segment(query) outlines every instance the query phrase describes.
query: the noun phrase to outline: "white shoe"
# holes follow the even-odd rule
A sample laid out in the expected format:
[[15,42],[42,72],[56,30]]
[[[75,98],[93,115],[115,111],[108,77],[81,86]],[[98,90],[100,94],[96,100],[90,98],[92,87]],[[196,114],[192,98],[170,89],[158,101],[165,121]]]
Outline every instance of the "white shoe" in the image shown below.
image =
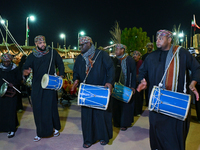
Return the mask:
[[32,141],[37,142],[41,140],[41,138],[37,136],[33,138],[35,139]]
[[54,137],[56,137],[60,135],[59,131],[57,130],[55,130],[53,134]]

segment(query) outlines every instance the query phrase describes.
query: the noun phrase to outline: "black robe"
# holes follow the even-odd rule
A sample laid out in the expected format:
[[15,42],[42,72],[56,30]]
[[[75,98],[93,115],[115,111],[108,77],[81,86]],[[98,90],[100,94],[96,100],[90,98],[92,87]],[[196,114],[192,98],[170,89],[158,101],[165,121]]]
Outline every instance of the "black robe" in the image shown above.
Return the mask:
[[[152,149],[172,150],[184,150],[185,148],[185,143],[189,128],[189,117],[184,121],[179,120],[153,111],[150,111],[149,115],[150,129],[150,144]],[[165,69],[165,64],[166,58],[168,51],[156,50],[148,55],[139,70],[139,79],[141,80],[144,78],[149,79],[149,95],[154,85],[158,85],[164,73]],[[178,81],[177,92],[179,92],[183,93],[184,88],[185,74],[186,70],[188,70],[188,69],[192,71],[192,80],[194,80],[198,82],[200,81],[200,66],[193,56],[187,51],[185,49],[181,48],[179,52],[179,65],[180,63],[179,72],[179,76]],[[189,84],[188,81],[187,84]]]
[[[48,89],[43,89],[41,86],[41,82],[43,75],[48,73],[48,70],[50,62],[52,51],[52,49],[48,48],[50,49],[49,53],[46,54],[41,57],[35,57],[32,52],[27,58],[25,63],[23,67],[25,69],[32,68],[33,72],[33,79],[32,84],[31,99],[32,101],[34,118],[37,130],[37,136],[42,137],[46,137],[52,135],[53,131],[53,128],[60,130],[61,127],[59,117],[57,105],[57,91]],[[54,75],[55,71],[55,66],[58,66],[59,72],[59,76],[64,75],[64,65],[62,59],[55,49],[54,51],[53,49],[53,57],[50,71],[49,75]]]
[[[104,140],[107,144],[109,141],[112,137],[113,132],[112,127],[112,114],[110,110],[110,109],[105,110],[101,110],[82,106],[81,109],[81,114],[82,130],[83,134],[84,144],[88,144],[88,143],[92,144],[96,142],[98,140]],[[106,82],[107,83],[114,84],[114,66],[112,61],[108,54],[104,51],[101,51],[98,56],[87,78],[86,83],[86,84],[99,85],[104,86]],[[86,63],[82,55],[78,55],[77,59],[76,59],[73,71],[73,81],[78,80],[82,83],[86,75]],[[100,50],[95,50],[95,54],[93,58],[93,60],[96,58],[97,54]]]
[[[0,97],[0,132],[7,132],[11,131],[14,132],[16,131],[16,127],[19,125],[17,117],[17,109],[16,111],[17,105],[17,93],[12,97],[5,97],[7,96]],[[3,78],[9,82],[10,83],[12,83],[16,88],[20,83],[20,82],[22,79],[21,74],[18,68],[17,66],[16,68],[7,72],[8,71],[3,71],[0,67],[0,88],[4,82],[2,79]]]
[[[113,114],[113,120],[114,126],[119,127],[127,127],[131,126],[131,125],[134,120],[134,95],[132,95],[132,97],[129,103],[126,103],[118,100],[113,97],[112,96],[113,102],[112,110]],[[132,57],[128,56],[127,57],[126,61],[127,71],[127,80],[125,86],[132,88],[135,88],[136,86],[136,65],[135,61]],[[113,59],[115,66],[116,70],[115,71],[115,82],[118,82],[120,77],[121,69],[121,63],[119,59],[115,58]]]

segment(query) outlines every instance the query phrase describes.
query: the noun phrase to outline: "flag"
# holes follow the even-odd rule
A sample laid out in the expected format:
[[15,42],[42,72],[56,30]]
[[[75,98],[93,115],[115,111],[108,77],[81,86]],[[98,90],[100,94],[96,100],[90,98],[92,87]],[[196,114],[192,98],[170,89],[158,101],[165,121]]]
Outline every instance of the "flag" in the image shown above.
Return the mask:
[[27,35],[26,35],[28,39],[29,35],[30,30],[28,25],[27,30]]
[[194,27],[195,25],[195,23],[193,19],[191,22],[191,26]]

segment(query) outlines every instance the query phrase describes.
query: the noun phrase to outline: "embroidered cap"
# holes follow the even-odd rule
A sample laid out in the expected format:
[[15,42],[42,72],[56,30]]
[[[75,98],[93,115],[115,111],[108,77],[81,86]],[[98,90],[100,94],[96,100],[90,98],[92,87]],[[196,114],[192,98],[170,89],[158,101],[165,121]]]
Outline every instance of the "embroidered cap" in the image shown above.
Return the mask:
[[138,51],[134,51],[133,53],[133,57],[135,55],[141,56],[141,53]]
[[81,36],[83,37],[79,37],[78,41],[79,39],[79,44],[83,44],[88,43],[88,42],[93,43],[92,39],[90,38],[92,37],[86,36]]
[[1,57],[2,61],[12,61],[13,60],[13,56],[11,54],[7,53],[3,54]]
[[45,43],[45,37],[43,35],[39,35],[35,37],[34,40],[35,43],[39,41],[44,41]]
[[146,47],[150,46],[154,47],[153,43],[149,42],[150,43],[147,43]]
[[126,46],[122,44],[116,44],[115,46],[116,48],[125,49],[126,51]]
[[169,38],[173,38],[173,35],[171,31],[165,30],[161,30],[157,31],[157,37],[160,36],[165,36]]

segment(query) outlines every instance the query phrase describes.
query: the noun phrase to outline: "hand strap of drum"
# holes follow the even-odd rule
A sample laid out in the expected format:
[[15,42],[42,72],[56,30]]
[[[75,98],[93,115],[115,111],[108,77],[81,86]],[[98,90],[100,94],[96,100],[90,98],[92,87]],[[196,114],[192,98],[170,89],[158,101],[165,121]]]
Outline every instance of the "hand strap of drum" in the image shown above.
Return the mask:
[[[91,66],[87,74],[86,75],[85,79],[84,79],[83,83],[85,83],[88,76],[92,68]],[[94,65],[94,64],[97,58],[101,51],[102,50],[100,50],[92,63],[93,63],[93,67]]]
[[50,62],[48,70],[48,74],[49,74],[51,65],[52,64],[53,54],[53,44],[52,46],[52,53]]

